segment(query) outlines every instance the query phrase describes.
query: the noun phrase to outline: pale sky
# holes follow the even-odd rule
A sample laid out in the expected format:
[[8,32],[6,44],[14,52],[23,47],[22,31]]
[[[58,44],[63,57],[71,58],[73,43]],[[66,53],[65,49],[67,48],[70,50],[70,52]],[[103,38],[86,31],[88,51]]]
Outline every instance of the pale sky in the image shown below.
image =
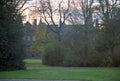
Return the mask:
[[[25,4],[24,8],[31,6],[31,5],[39,5],[39,0],[31,0],[27,2],[27,4]],[[25,11],[25,14],[26,14],[26,21],[30,21],[31,19],[34,19],[35,16],[33,17],[33,15],[36,15],[37,16],[35,13],[33,15],[31,15],[31,12],[28,10]],[[51,0],[51,4],[54,8],[58,8],[58,3],[60,3],[62,0]],[[64,1],[64,4],[62,4],[63,7],[66,7],[67,3],[68,0],[63,0]],[[54,15],[54,20],[56,20],[56,23],[58,23],[58,19],[59,17],[57,17],[57,15]],[[94,3],[93,6],[99,5],[99,3],[96,2]],[[39,21],[40,17],[36,17]],[[74,0],[74,1],[77,1],[77,0]],[[31,16],[30,15],[31,15]],[[48,19],[49,20],[49,19]]]
[[[32,23],[31,19],[35,19],[33,17],[33,15],[36,15],[34,14],[31,16],[30,17],[31,11],[28,9],[24,11],[24,13],[26,16],[26,20],[22,22],[25,23],[27,21],[31,22]],[[39,0],[29,0],[31,1],[27,1],[27,2],[23,8],[24,9],[32,5],[36,5],[35,6],[38,4],[39,6]],[[55,8],[59,7],[58,6],[58,2],[59,4],[62,0],[57,0],[51,0],[51,5]],[[55,19],[57,24],[58,23],[58,19],[57,14],[55,17],[54,15],[54,21]],[[38,22],[37,23],[39,22],[40,17],[37,17]],[[66,1],[68,0],[63,0],[63,1],[65,2]],[[62,5],[65,6],[65,5],[66,4]],[[66,3],[67,3],[68,2],[66,2]],[[48,20],[49,20],[49,19],[48,18]]]

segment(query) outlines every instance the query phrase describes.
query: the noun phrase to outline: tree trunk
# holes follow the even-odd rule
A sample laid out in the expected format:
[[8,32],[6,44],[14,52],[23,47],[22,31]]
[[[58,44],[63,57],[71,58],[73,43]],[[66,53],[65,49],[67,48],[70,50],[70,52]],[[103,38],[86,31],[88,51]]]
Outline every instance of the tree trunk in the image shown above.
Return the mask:
[[60,42],[61,40],[60,30],[57,34],[58,41]]

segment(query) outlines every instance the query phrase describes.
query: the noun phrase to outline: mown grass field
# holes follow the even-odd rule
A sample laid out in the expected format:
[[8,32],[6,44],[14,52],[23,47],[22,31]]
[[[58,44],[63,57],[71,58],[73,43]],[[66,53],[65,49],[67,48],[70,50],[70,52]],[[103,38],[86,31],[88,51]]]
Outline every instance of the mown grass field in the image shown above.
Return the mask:
[[45,66],[41,64],[41,60],[31,59],[27,59],[25,60],[24,60],[26,64],[27,68],[27,70],[13,71],[8,71],[0,72],[0,76],[1,80],[3,78],[7,79],[6,78],[12,79],[10,78],[21,79],[34,79],[49,80],[75,80],[90,81],[120,81],[120,68],[96,68],[80,67],[51,67]]

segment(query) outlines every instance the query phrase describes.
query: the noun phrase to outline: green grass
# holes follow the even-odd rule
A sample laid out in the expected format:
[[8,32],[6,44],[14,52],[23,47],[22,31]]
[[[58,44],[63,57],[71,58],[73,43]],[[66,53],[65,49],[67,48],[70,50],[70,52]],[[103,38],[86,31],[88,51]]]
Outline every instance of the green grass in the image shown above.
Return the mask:
[[24,62],[27,63],[42,63],[42,60],[40,59],[25,59]]
[[0,72],[0,78],[9,78],[24,79],[39,79],[60,80],[81,80],[88,81],[86,80],[93,81],[120,81],[120,68],[90,68],[84,67],[86,68],[70,67],[72,68],[64,67],[51,67],[45,66],[41,64],[41,60],[36,60],[36,63],[34,59],[30,60],[31,59],[26,59],[28,60],[25,60],[27,68],[27,70],[15,71],[10,71]]

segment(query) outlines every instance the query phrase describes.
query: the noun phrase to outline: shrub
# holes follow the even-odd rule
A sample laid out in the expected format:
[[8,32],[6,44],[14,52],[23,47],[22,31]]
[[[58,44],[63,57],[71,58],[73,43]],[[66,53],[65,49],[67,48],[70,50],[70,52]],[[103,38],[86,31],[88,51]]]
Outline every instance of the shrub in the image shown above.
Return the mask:
[[71,50],[67,49],[63,60],[63,66],[65,66],[70,67],[75,65],[75,59],[77,59],[75,53],[74,55],[73,50]]
[[50,43],[45,46],[44,55],[43,53],[42,60],[43,64],[53,66],[61,66],[63,61],[64,55],[64,48],[59,44],[61,43],[55,42],[54,43]]
[[109,55],[108,57],[104,57],[102,60],[101,66],[102,65],[104,67],[108,67],[113,66],[113,61],[111,57]]

